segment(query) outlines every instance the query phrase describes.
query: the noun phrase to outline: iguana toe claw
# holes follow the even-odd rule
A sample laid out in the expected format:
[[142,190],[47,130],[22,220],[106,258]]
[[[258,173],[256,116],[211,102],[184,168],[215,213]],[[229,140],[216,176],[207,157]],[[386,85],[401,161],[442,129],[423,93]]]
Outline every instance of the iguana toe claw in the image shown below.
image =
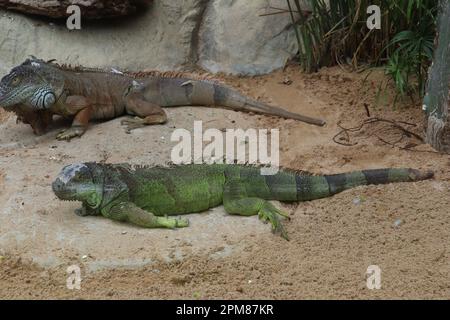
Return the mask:
[[288,213],[281,210],[277,210],[277,213],[283,217],[290,221],[291,219],[291,218]]
[[269,218],[265,215],[259,214],[259,217],[261,221],[265,224],[269,223],[270,222]]

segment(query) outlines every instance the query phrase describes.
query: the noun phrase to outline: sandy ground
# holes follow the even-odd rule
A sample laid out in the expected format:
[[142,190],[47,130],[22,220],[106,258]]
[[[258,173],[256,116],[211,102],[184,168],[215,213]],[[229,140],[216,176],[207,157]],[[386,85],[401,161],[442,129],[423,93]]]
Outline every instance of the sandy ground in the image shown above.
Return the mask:
[[[24,124],[16,125],[14,116],[0,113],[0,298],[109,298],[257,299],[266,298],[285,299],[336,298],[340,299],[369,298],[450,298],[450,215],[450,157],[432,152],[431,148],[412,138],[405,138],[399,145],[413,148],[409,152],[391,146],[380,140],[395,142],[401,133],[385,124],[373,124],[351,135],[351,148],[336,144],[331,140],[338,131],[338,120],[345,126],[356,126],[367,117],[364,104],[374,116],[419,124],[412,131],[421,134],[421,108],[407,100],[392,107],[392,93],[377,95],[378,81],[384,78],[377,71],[363,84],[364,74],[347,73],[339,68],[325,69],[314,75],[303,75],[295,65],[267,76],[251,78],[222,77],[224,81],[253,96],[293,111],[325,118],[329,125],[319,128],[296,122],[207,108],[181,108],[168,110],[170,121],[167,125],[143,128],[126,135],[120,125],[120,119],[93,125],[83,137],[68,143],[55,141],[56,129],[37,139]],[[291,214],[292,220],[284,223],[291,238],[289,242],[271,234],[268,227],[253,217],[248,218],[227,216],[221,207],[203,214],[189,215],[191,228],[176,231],[141,229],[95,217],[80,218],[72,212],[79,204],[59,202],[51,192],[50,183],[63,165],[81,161],[127,162],[142,164],[163,164],[169,160],[171,148],[170,136],[175,127],[192,130],[194,119],[201,119],[205,128],[281,128],[281,161],[284,166],[319,173],[336,173],[359,169],[402,166],[435,170],[436,178],[431,181],[362,187],[347,191],[330,198],[293,205],[283,205]],[[378,265],[382,271],[382,289],[370,291],[366,286],[366,271],[369,265]],[[66,288],[67,268],[70,264],[80,266],[82,274],[81,290],[70,290]]]

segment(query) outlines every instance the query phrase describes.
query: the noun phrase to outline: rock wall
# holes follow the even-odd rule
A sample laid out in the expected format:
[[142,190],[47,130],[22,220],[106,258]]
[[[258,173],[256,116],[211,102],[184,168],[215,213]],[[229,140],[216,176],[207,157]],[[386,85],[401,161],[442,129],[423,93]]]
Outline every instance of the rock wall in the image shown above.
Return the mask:
[[56,59],[61,62],[92,67],[101,67],[112,66],[119,69],[136,70],[150,69],[167,70],[176,70],[196,66],[200,66],[210,71],[249,75],[266,73],[283,66],[285,62],[295,54],[297,46],[288,14],[260,16],[270,11],[270,7],[286,7],[285,0],[160,0],[151,2],[145,10],[137,15],[108,21],[94,22],[82,20],[82,29],[70,31],[66,28],[64,22],[57,22],[7,11],[0,11],[0,74],[5,74],[13,66],[23,61],[27,56],[32,55],[45,59]]
[[263,16],[261,14],[267,13],[270,6],[281,8],[286,7],[286,1],[263,1],[233,0],[222,0],[220,1],[212,1],[206,10],[199,34],[199,64],[204,68],[213,72],[223,71],[227,73],[240,74],[256,74],[267,73],[273,70],[284,66],[287,60],[294,56],[298,49],[294,31],[291,27],[291,21],[288,14],[282,14]]

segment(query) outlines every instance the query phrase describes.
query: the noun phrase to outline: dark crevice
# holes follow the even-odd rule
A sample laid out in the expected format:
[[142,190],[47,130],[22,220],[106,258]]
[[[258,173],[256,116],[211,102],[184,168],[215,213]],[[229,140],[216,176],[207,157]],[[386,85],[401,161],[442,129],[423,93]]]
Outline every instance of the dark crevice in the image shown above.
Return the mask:
[[193,66],[195,66],[199,60],[199,41],[200,36],[199,34],[204,18],[205,13],[208,6],[213,0],[200,0],[199,3],[200,10],[197,17],[195,26],[192,31],[191,40],[191,44],[188,63],[192,65]]

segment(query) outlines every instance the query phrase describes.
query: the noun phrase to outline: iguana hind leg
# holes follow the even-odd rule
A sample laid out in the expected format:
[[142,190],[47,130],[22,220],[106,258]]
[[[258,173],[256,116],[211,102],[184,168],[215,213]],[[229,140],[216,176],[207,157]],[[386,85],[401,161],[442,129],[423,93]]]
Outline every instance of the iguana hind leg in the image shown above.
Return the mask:
[[126,126],[126,132],[130,134],[131,130],[143,127],[147,125],[160,124],[167,122],[167,116],[164,110],[159,106],[150,102],[143,100],[139,94],[131,94],[126,97],[125,101],[127,113],[132,115],[136,115],[136,118],[126,119],[122,120],[121,124]]
[[169,229],[188,227],[190,222],[186,219],[181,219],[162,217],[156,216],[150,212],[144,210],[138,207],[134,203],[128,202],[122,202],[110,208],[106,211],[102,212],[103,215],[114,220],[121,221],[129,222],[142,227],[151,228],[171,228]]
[[280,216],[287,218],[290,218],[286,213],[278,209],[268,201],[257,197],[246,197],[245,189],[239,181],[228,181],[224,187],[224,197],[223,201],[225,210],[230,214],[233,214],[247,216],[258,215],[261,220],[266,223],[270,222],[272,226],[272,231],[277,234],[280,234],[284,239],[289,240],[286,232],[280,220]]

